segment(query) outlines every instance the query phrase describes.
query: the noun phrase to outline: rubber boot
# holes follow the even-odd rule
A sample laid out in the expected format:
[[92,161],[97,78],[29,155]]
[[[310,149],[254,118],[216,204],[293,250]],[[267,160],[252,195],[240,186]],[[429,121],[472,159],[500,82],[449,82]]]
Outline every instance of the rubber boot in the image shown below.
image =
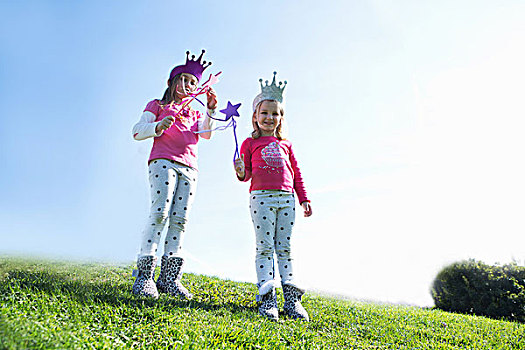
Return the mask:
[[285,301],[284,306],[284,312],[290,317],[294,319],[303,319],[309,322],[309,316],[304,308],[301,303],[301,298],[305,291],[291,284],[282,284],[282,287]]
[[182,276],[182,268],[184,264],[184,259],[179,257],[166,257],[166,265],[165,272],[164,285],[165,291],[169,294],[173,296],[180,297],[189,300],[193,297],[191,293],[182,285],[180,281]]
[[153,256],[143,256],[138,258],[137,263],[137,267],[138,273],[132,289],[133,294],[154,298],[158,298],[158,292],[153,278],[154,276],[157,259],[157,257]]

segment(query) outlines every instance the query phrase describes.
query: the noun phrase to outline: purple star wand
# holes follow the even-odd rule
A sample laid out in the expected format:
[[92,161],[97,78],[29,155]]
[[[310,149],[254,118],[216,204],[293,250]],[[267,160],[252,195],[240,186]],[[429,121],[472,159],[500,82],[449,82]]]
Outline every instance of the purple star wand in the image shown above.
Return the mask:
[[224,130],[228,128],[228,127],[232,127],[236,147],[233,159],[234,163],[236,159],[240,157],[237,137],[236,132],[236,122],[234,116],[241,117],[237,109],[241,106],[241,102],[233,106],[229,100],[225,109],[219,111],[225,115],[224,119],[215,118],[209,115],[208,116],[212,119],[225,122],[230,120],[228,124],[224,126],[218,128],[215,130]]

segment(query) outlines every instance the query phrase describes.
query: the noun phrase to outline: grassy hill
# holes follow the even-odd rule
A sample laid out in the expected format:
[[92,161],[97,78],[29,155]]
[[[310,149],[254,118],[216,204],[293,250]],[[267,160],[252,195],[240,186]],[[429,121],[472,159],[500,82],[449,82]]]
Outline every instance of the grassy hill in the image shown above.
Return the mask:
[[194,300],[187,302],[165,296],[156,301],[133,296],[130,292],[133,280],[131,276],[133,266],[121,266],[24,259],[0,256],[0,349],[76,348],[115,349],[123,348],[182,349],[525,349],[525,325],[516,323],[403,306],[390,306],[357,302],[310,294],[303,298],[303,304],[310,314],[311,322],[296,321],[285,318],[279,323],[267,321],[258,316],[254,295],[256,290],[253,284],[236,282],[199,275],[186,274],[182,281],[194,295]]

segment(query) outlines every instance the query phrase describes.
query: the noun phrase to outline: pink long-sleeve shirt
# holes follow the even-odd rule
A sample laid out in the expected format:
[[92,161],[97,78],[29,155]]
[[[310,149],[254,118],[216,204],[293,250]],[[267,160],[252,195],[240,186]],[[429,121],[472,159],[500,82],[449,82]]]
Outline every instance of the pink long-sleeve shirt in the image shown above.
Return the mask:
[[240,152],[244,157],[245,169],[245,177],[241,181],[247,181],[251,179],[250,192],[256,190],[282,190],[290,192],[295,191],[300,204],[308,200],[309,202],[301,173],[296,159],[292,149],[292,143],[288,140],[281,140],[272,136],[263,136],[256,139],[248,138],[243,142]]
[[[158,159],[162,158],[176,161],[180,163],[197,169],[197,143],[200,137],[207,139],[212,138],[214,124],[214,120],[207,116],[203,117],[202,113],[189,108],[179,114],[181,104],[170,106],[161,106],[158,100],[153,100],[148,103],[139,122],[134,125],[132,133],[135,140],[142,140],[154,137],[154,141],[148,162],[154,159]],[[168,115],[175,116],[175,121],[169,129],[156,133],[156,126],[162,119]],[[208,109],[206,114],[213,116],[215,111]]]

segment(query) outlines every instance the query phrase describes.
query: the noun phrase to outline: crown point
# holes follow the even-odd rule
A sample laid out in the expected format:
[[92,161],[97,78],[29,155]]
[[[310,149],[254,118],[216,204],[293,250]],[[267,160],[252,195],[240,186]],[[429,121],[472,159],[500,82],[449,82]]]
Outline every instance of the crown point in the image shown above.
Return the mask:
[[203,48],[202,51],[200,55],[197,60],[200,61],[202,58],[205,52],[205,51]]
[[277,72],[275,70],[273,73],[272,85],[274,85],[275,87],[276,83],[276,76]]
[[194,60],[195,56],[196,55],[192,55],[192,60]]
[[261,79],[260,77],[259,82],[261,82],[262,84],[263,80],[262,77]]

